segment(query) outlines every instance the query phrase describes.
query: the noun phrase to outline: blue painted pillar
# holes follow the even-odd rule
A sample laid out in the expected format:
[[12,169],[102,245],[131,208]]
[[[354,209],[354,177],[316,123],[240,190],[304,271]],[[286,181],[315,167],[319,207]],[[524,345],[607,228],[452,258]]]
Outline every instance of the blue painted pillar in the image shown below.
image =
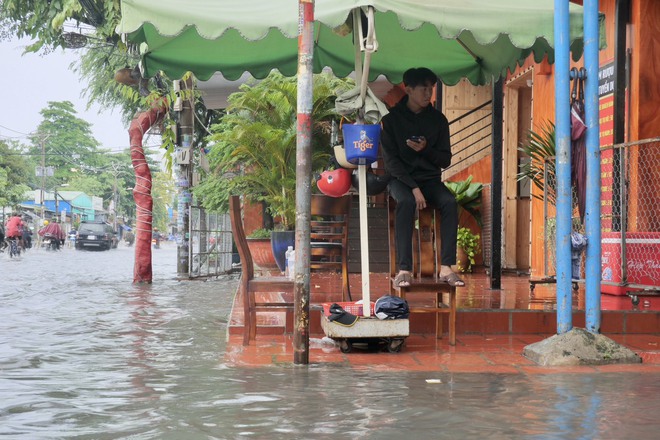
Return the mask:
[[555,80],[556,156],[556,196],[557,201],[556,214],[556,262],[557,284],[557,333],[562,334],[572,330],[572,293],[571,244],[570,239],[572,211],[571,170],[570,101],[569,55],[570,49],[569,20],[569,0],[555,0],[554,5],[555,12],[554,21]]
[[585,66],[587,73],[585,85],[585,122],[587,127],[586,136],[586,154],[587,170],[585,219],[587,240],[586,259],[586,329],[593,333],[599,333],[601,324],[601,232],[600,221],[601,183],[601,161],[599,143],[598,71],[599,67],[599,33],[598,0],[584,0],[584,54]]

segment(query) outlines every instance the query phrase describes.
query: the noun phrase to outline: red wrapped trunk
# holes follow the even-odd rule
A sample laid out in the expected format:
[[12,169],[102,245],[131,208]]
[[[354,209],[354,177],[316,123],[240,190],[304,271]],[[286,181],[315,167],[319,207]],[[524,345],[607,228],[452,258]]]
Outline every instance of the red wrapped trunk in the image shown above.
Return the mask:
[[152,186],[152,176],[148,165],[146,161],[142,143],[144,135],[151,127],[161,120],[168,110],[168,104],[166,98],[161,98],[153,103],[150,110],[140,113],[132,120],[129,130],[130,148],[132,164],[135,172],[136,184],[133,190],[133,195],[136,205],[137,216],[135,234],[136,238],[135,243],[134,283],[152,283],[152,257],[151,250],[153,209],[153,200],[151,192]]

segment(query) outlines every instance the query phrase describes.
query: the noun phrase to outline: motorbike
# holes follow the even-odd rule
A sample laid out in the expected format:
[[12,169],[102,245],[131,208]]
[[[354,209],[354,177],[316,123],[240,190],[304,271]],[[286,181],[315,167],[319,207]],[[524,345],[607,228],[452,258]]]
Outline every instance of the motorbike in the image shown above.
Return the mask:
[[156,232],[155,231],[152,235],[152,244],[154,249],[159,249],[160,247],[160,242],[162,238],[161,234]]
[[57,243],[57,239],[51,234],[45,234],[42,241],[41,246],[47,250],[49,251],[51,250],[56,251],[54,250],[59,250],[59,243]]
[[68,247],[71,248],[75,247],[76,237],[77,239],[77,233],[72,231],[72,232],[69,233],[68,238]]
[[135,240],[135,235],[131,232],[126,232],[124,235],[124,240],[127,246],[132,246]]

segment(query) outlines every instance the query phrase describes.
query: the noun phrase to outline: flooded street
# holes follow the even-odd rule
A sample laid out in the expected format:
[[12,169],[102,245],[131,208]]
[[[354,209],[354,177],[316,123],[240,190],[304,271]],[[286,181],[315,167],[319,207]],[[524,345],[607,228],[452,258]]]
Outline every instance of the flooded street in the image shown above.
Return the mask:
[[[205,281],[176,281],[176,247],[167,242],[154,255],[154,283],[148,286],[133,285],[133,247],[102,252],[66,250],[56,253],[33,249],[16,260],[0,253],[0,438],[17,439],[240,439],[399,438],[588,439],[657,438],[657,412],[660,402],[659,375],[631,373],[510,375],[496,374],[444,374],[421,372],[390,373],[352,370],[340,365],[280,366],[252,369],[225,366],[226,327],[237,282],[236,277]],[[438,379],[440,383],[426,383],[427,379]]]

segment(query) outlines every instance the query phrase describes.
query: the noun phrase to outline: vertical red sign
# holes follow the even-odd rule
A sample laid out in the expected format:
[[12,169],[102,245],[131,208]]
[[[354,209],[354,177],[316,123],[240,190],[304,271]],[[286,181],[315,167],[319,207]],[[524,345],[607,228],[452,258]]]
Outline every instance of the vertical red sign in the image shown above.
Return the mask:
[[[599,105],[600,139],[600,147],[613,145],[614,135],[614,79],[615,81],[614,61],[612,59],[600,67],[598,74],[599,86]],[[607,149],[602,152],[601,157],[601,216],[602,232],[611,232],[612,228],[613,198],[613,192],[612,188],[613,178],[613,149]]]

